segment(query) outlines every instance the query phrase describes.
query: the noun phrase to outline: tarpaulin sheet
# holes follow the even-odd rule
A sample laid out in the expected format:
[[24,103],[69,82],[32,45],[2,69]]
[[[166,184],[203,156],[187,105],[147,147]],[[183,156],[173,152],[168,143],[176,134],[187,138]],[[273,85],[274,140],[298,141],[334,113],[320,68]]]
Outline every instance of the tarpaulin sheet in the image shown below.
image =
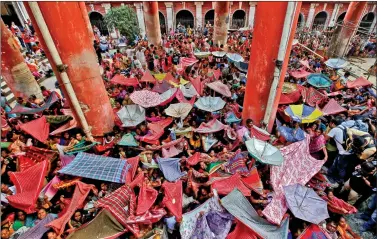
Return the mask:
[[258,171],[256,167],[253,167],[250,171],[248,177],[244,178],[241,179],[245,186],[247,186],[247,187],[260,195],[263,195],[263,184],[260,178]]
[[268,220],[276,224],[280,224],[281,220],[288,209],[283,191],[283,186],[286,186],[294,184],[298,184],[305,185],[321,168],[326,161],[317,160],[310,155],[309,150],[310,137],[307,134],[304,140],[289,145],[280,149],[284,158],[283,164],[279,166],[271,166],[270,178],[275,194],[273,199],[262,212]]
[[71,218],[72,216],[79,207],[83,206],[83,204],[90,191],[94,189],[95,187],[94,185],[82,183],[83,182],[78,181],[76,184],[74,192],[72,198],[68,207],[65,211],[65,213],[58,218],[46,225],[49,227],[53,228],[54,231],[59,235],[64,232],[65,228],[66,225]]
[[116,158],[107,157],[99,155],[92,154],[81,152],[79,152],[73,161],[65,167],[60,170],[59,169],[59,173],[64,174],[99,180],[118,183],[125,183],[126,175],[130,167],[126,160],[123,160]]
[[36,139],[41,142],[44,143],[47,141],[49,134],[49,122],[48,124],[45,116],[43,116],[39,118],[20,125],[20,129],[29,134]]
[[225,195],[229,194],[232,190],[236,188],[241,191],[243,195],[248,196],[252,195],[251,194],[251,190],[245,186],[241,179],[241,176],[238,174],[234,174],[234,175],[228,178],[223,179],[215,181],[216,182],[212,183],[211,187],[217,191],[219,195]]
[[287,238],[288,232],[288,227],[289,221],[287,217],[283,222],[280,227],[273,225],[258,215],[258,214],[247,199],[246,199],[238,189],[234,189],[231,193],[221,199],[221,203],[224,208],[235,217],[256,233],[262,238],[267,239]]
[[204,122],[200,124],[200,125],[197,129],[193,130],[198,133],[214,133],[222,130],[225,129],[226,126],[216,119],[214,119],[206,123]]
[[236,224],[235,228],[232,232],[228,234],[227,239],[258,239],[258,238],[257,234],[244,224],[240,221],[236,219]]
[[291,93],[287,94],[282,93],[280,97],[279,104],[290,104],[295,103],[301,98],[301,94],[300,90],[297,90]]
[[25,211],[28,214],[36,212],[36,202],[40,192],[42,190],[49,163],[49,162],[45,160],[29,168],[22,172],[9,172],[10,179],[13,183],[16,188],[16,194],[14,195],[7,196],[7,199],[12,207]]

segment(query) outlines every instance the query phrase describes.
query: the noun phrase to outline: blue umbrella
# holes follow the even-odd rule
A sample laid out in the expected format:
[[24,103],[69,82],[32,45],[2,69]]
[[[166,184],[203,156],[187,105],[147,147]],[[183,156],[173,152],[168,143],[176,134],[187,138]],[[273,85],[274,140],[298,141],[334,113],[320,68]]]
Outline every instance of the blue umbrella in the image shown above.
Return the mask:
[[301,123],[309,123],[313,122],[323,115],[323,114],[319,109],[305,105],[301,104],[302,105],[291,105],[285,109],[285,113],[291,117],[294,121]]
[[327,88],[331,86],[332,82],[327,76],[323,74],[314,73],[310,75],[309,75],[307,79],[308,79],[307,82],[311,85],[317,88]]
[[338,58],[332,58],[328,60],[324,63],[329,67],[330,67],[334,69],[341,69],[345,67],[348,63],[346,60]]
[[245,62],[236,62],[233,64],[237,67],[236,68],[242,72],[247,73],[249,64]]
[[227,55],[228,61],[233,62],[243,62],[244,60],[244,59],[241,55],[234,53],[227,53]]

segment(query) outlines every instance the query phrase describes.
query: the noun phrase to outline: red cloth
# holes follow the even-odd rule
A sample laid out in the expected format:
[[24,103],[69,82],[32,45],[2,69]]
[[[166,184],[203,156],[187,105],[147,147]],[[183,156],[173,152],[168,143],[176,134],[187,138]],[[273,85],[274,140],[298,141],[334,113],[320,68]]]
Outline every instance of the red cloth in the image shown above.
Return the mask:
[[200,76],[199,76],[195,78],[190,78],[191,83],[201,97],[203,94],[203,84],[201,80]]
[[315,224],[312,224],[304,230],[298,237],[297,239],[310,239],[314,238],[319,239],[331,239],[332,237],[322,230],[319,226]]
[[177,221],[180,222],[182,218],[182,194],[183,196],[182,181],[180,180],[176,181],[178,182],[173,183],[165,181],[162,185],[162,187],[164,191],[164,197],[162,202],[165,206],[165,207],[169,209],[174,216],[175,216]]
[[131,165],[131,168],[127,171],[126,178],[126,183],[131,183],[134,177],[138,167],[139,160],[139,156],[135,156],[137,157],[128,158],[127,161],[126,159],[127,163]]
[[150,91],[156,92],[161,94],[165,92],[166,91],[171,88],[171,85],[166,81],[164,80],[160,82],[157,81],[154,86],[152,90]]
[[129,187],[133,189],[133,188],[137,186],[141,187],[143,182],[144,182],[144,174],[141,170],[141,172],[139,172],[132,182],[129,185]]
[[59,235],[63,233],[66,225],[67,223],[75,212],[84,202],[86,198],[90,192],[92,190],[96,187],[95,186],[91,184],[86,184],[79,181],[76,184],[75,190],[70,204],[69,205],[65,213],[60,217],[54,220],[45,226],[52,227],[54,231]]
[[237,173],[232,176],[228,178],[215,181],[212,185],[212,188],[217,190],[218,194],[221,195],[226,195],[230,193],[234,188],[238,188],[242,193],[245,196],[249,196],[252,194],[251,193],[250,189],[247,188],[241,180],[241,176]]
[[270,134],[269,136],[268,132],[264,132],[264,130],[257,128],[259,127],[254,126],[248,130],[250,130],[250,137],[254,137],[260,140],[264,141],[268,141],[270,138]]
[[36,139],[43,143],[48,139],[49,133],[49,124],[47,121],[45,116],[41,116],[43,117],[34,120],[27,123],[23,124],[20,125],[20,129],[24,131],[32,136]]
[[137,224],[127,224],[127,220],[130,216],[135,214],[136,197],[132,189],[128,185],[124,185],[105,197],[97,201],[98,207],[104,208],[111,212],[114,217],[125,227],[132,232],[135,236],[139,236],[139,229]]
[[46,160],[53,161],[54,158],[58,156],[58,153],[54,151],[45,149],[39,148],[32,146],[28,146],[30,147],[26,147],[25,152],[25,157],[27,157],[31,159],[36,162],[40,162]]
[[196,152],[195,154],[190,157],[186,160],[187,163],[192,166],[195,165],[200,162],[200,157],[201,153],[200,152]]
[[308,104],[310,106],[314,107],[318,104],[320,104],[323,100],[327,99],[327,95],[325,95],[321,93],[312,87],[309,88],[303,87],[301,91],[304,103]]
[[196,96],[193,97],[189,100],[188,100],[184,97],[183,92],[179,89],[178,89],[175,96],[177,100],[181,103],[188,103],[192,105],[194,105],[194,104],[196,100]]
[[236,221],[236,226],[234,230],[230,233],[228,235],[226,238],[227,239],[258,239],[258,238],[257,234],[244,224],[240,221],[237,218]]
[[114,84],[119,84],[127,86],[133,86],[135,87],[140,84],[139,83],[137,79],[138,78],[133,77],[131,78],[127,78],[123,75],[121,74],[117,74],[109,81]]
[[253,167],[250,171],[248,177],[244,178],[241,179],[245,186],[246,186],[250,189],[261,195],[263,194],[263,186],[262,182],[260,178],[256,167]]
[[[328,202],[328,210],[334,213],[339,214],[353,214],[357,212],[357,209],[351,205],[341,199],[338,198],[334,196],[331,201],[327,196],[324,196],[321,198]],[[345,213],[337,208],[345,209],[347,212]]]
[[214,133],[225,129],[226,126],[216,119],[214,119],[206,123],[204,122],[200,124],[200,126],[196,129],[193,131],[200,133]]
[[282,93],[280,97],[279,104],[290,104],[295,103],[301,98],[301,94],[300,90],[297,90],[288,94],[286,94]]
[[148,128],[152,133],[148,135],[140,137],[140,141],[146,142],[146,143],[158,145],[159,143],[158,139],[164,134],[164,129],[173,122],[172,118],[166,118],[168,119],[164,119],[155,123],[148,123]]
[[22,155],[18,156],[18,171],[22,172],[31,167],[35,165],[37,163],[33,161],[33,160],[29,158],[24,156],[25,155]]
[[154,78],[150,72],[150,71],[147,70],[142,77],[140,81],[141,82],[147,82],[155,84],[156,83],[156,79]]
[[295,78],[297,79],[301,78],[305,78],[311,74],[311,73],[306,71],[303,69],[298,69],[300,70],[292,71],[291,70],[290,75]]
[[322,111],[324,115],[328,115],[337,114],[343,112],[348,110],[344,108],[340,105],[339,105],[337,101],[333,99],[330,99],[328,103],[323,107],[321,111]]
[[16,194],[7,197],[9,202],[12,207],[25,211],[28,214],[36,212],[36,202],[40,192],[42,189],[44,184],[44,180],[47,173],[49,162],[46,160],[29,168],[22,172],[9,172],[10,179],[16,187]]
[[142,185],[138,198],[138,203],[137,207],[136,214],[139,215],[143,214],[149,210],[154,203],[158,195],[158,191],[157,191],[151,187],[147,186],[148,185],[144,182]]
[[354,88],[368,86],[372,85],[372,82],[371,82],[365,78],[361,76],[362,77],[357,78],[356,80],[352,81],[348,80],[346,84],[347,88]]

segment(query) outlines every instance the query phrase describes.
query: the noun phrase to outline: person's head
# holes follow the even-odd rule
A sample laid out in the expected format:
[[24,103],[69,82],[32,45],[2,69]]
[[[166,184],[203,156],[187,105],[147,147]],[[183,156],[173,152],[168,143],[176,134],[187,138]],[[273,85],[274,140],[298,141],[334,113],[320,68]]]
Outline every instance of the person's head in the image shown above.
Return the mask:
[[348,72],[345,72],[344,77],[346,77],[346,78],[350,76],[350,72],[346,71]]
[[76,135],[76,139],[79,141],[83,140],[81,139],[83,138],[81,133],[77,133]]
[[323,134],[323,130],[318,128],[318,129],[315,130],[315,136],[319,136]]
[[2,149],[1,152],[1,157],[5,158],[6,157],[8,156],[9,152],[9,150],[7,149]]
[[16,100],[18,104],[23,104],[24,100],[22,97],[17,97],[17,100]]
[[341,124],[341,121],[338,117],[336,118],[331,119],[329,124],[330,128],[334,128]]
[[82,215],[80,211],[76,211],[74,214],[73,219],[74,220],[78,222],[80,222],[82,218]]
[[329,199],[332,200],[334,198],[333,189],[329,188],[328,187],[325,191],[326,194]]
[[372,164],[374,163],[368,162],[363,162],[361,165],[361,171],[364,176],[367,176],[375,173],[376,171],[376,167]]
[[201,169],[205,170],[207,167],[207,166],[204,162],[200,162],[199,164]]
[[70,138],[70,134],[67,132],[66,131],[63,135],[63,138],[67,140]]
[[253,126],[253,120],[251,119],[247,119],[246,121],[246,125],[249,129],[250,128]]
[[339,220],[339,226],[344,227],[345,227],[347,223],[345,218],[342,216],[341,216]]
[[41,91],[45,91],[46,89],[46,87],[44,86],[42,86],[40,87]]
[[17,214],[17,219],[21,221],[25,221],[25,217],[26,218],[25,212],[21,211],[18,211]]
[[122,107],[122,105],[120,101],[116,101],[115,103],[115,107],[118,109]]
[[9,187],[4,183],[2,183],[1,186],[1,191],[2,193],[6,193],[9,189]]
[[101,183],[100,187],[101,185],[101,190],[106,191],[108,190],[108,187],[106,183]]
[[1,238],[4,239],[9,239],[10,237],[10,233],[9,228],[7,228],[3,227],[1,230]]
[[49,231],[46,233],[47,237],[47,239],[57,239],[57,235],[56,232],[55,232],[51,230],[52,231]]
[[40,220],[44,219],[47,215],[47,213],[45,209],[43,208],[42,208],[38,210],[37,214],[37,218]]
[[338,230],[337,229],[338,224],[335,220],[331,219],[329,220],[328,220],[326,224],[326,228],[329,232],[334,233]]

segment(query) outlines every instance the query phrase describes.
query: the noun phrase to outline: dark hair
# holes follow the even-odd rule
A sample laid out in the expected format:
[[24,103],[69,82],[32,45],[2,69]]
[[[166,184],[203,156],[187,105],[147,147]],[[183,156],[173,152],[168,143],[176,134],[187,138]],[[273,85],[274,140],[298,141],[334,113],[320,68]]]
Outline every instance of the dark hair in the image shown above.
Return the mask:
[[363,146],[365,141],[363,137],[359,136],[355,136],[357,137],[354,137],[352,142],[353,146],[354,147],[359,149],[360,148]]
[[375,165],[374,167],[373,163],[369,162],[365,162],[361,164],[361,170],[365,173],[367,174],[371,172],[375,169]]
[[337,117],[332,119],[331,118],[330,123],[333,123],[337,126],[341,124],[341,121],[339,117]]
[[246,122],[246,124],[253,123],[253,120],[251,119],[247,119]]

